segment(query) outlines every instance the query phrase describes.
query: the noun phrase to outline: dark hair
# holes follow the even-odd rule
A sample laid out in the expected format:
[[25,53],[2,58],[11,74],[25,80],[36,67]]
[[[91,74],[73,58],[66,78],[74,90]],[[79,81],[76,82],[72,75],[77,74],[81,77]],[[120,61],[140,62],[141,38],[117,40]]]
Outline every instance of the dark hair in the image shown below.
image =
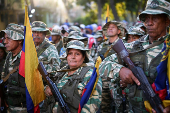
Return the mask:
[[5,50],[6,49],[2,47],[2,48],[0,46],[0,50],[1,48],[3,50],[4,54],[3,60],[4,59],[6,59],[7,54]]

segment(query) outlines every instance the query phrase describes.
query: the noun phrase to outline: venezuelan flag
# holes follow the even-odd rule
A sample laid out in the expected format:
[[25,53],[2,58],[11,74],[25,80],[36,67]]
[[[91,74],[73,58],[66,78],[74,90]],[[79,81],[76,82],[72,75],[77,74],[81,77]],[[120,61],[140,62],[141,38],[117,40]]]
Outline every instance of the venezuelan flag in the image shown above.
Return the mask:
[[98,57],[96,63],[91,77],[89,81],[85,87],[83,91],[79,105],[78,113],[80,113],[82,108],[83,108],[83,107],[87,102],[88,101],[90,96],[93,94],[94,90],[96,87],[99,77],[99,66],[101,62],[102,61],[100,57]]
[[33,40],[32,35],[31,27],[29,22],[27,6],[25,6],[25,14],[24,31],[24,42],[23,46],[22,51],[19,68],[19,72],[24,78],[25,76],[26,93],[27,111],[29,113],[36,113],[40,112],[39,105],[39,103],[45,99],[44,88],[44,87],[43,83],[42,78],[38,70],[38,61],[37,54]]
[[[163,56],[161,61],[159,65],[157,67],[157,76],[154,83],[152,85],[153,90],[154,88],[155,93],[159,95],[160,98],[163,102],[164,107],[166,107],[170,105],[170,93],[169,89],[170,81],[170,69],[169,71],[170,67],[170,34],[166,39],[164,43],[164,48],[163,46],[162,52]],[[152,109],[148,102],[145,102],[145,107],[151,112]]]

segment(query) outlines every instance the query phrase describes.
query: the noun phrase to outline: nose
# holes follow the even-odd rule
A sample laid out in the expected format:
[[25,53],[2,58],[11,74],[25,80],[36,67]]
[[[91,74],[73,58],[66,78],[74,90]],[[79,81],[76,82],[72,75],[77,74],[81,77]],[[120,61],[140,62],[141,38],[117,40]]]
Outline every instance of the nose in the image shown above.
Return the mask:
[[145,23],[148,27],[149,26],[153,25],[153,19],[151,17],[147,19]]

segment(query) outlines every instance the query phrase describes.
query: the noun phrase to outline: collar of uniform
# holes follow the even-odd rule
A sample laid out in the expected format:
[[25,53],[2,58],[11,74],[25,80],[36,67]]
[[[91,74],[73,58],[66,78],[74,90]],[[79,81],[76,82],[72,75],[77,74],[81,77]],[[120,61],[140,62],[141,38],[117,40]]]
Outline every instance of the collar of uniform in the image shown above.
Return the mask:
[[[72,75],[67,75],[70,77],[76,74],[77,75],[79,75],[83,67],[81,67],[77,69]],[[68,73],[68,72],[67,71],[67,73]]]
[[55,48],[56,47],[61,43],[61,39],[59,42],[55,44]]
[[[11,55],[10,57],[12,60],[12,64],[14,62],[19,58],[20,60],[21,56],[22,50],[13,58],[12,53],[11,51]],[[10,53],[9,52],[9,54],[10,54]]]
[[[161,37],[154,41],[152,42],[156,42],[166,38],[168,35],[169,34],[166,35]],[[144,42],[145,41],[149,42],[149,35],[148,35],[144,38]]]

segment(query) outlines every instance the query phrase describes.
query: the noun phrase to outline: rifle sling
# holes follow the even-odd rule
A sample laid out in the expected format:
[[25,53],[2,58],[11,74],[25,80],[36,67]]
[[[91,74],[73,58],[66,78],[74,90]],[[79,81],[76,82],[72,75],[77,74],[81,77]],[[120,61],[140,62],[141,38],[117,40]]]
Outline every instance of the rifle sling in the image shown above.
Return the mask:
[[88,66],[84,63],[82,65],[76,68],[71,69],[67,69],[56,71],[59,72],[67,72],[72,71],[84,66]]
[[152,44],[151,44],[145,48],[139,51],[135,52],[131,52],[130,51],[129,56],[137,55],[136,54],[144,51],[149,49],[162,43],[166,40],[164,39],[163,39],[159,41]]
[[17,66],[11,71],[10,72],[3,80],[2,78],[3,82],[6,82],[8,80],[9,76],[15,72],[19,69],[19,66]]
[[50,42],[49,44],[46,40],[36,51],[37,51],[37,57],[38,57],[50,46]]

